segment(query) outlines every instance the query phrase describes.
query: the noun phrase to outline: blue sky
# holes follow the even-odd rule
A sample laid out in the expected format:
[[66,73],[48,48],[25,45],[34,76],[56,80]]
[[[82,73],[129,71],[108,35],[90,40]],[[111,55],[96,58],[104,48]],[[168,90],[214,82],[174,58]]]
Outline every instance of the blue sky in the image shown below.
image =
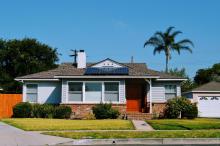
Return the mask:
[[193,54],[184,51],[180,56],[175,53],[173,53],[170,63],[171,68],[179,67],[177,68],[185,67],[190,77],[194,76],[197,69],[209,67],[215,63],[220,62],[220,14],[220,1],[218,0],[156,0],[82,0],[78,1],[70,0],[39,0],[35,1],[31,0],[21,0],[17,1],[2,1],[0,7],[0,37],[4,39],[9,39],[29,37],[34,38],[53,47],[58,48],[58,52],[62,54],[60,57],[60,62],[66,62],[74,60],[69,57],[70,49],[82,49],[86,50],[88,62],[99,61],[106,58],[111,58],[120,62],[129,62],[132,55],[134,58],[135,62],[146,62],[149,68],[160,70],[165,69],[165,57],[163,53],[153,56],[153,48],[142,48],[145,40],[152,36],[155,31],[160,30],[164,30],[169,26],[174,26],[179,30],[185,32],[177,38],[179,39],[188,38],[194,42]]

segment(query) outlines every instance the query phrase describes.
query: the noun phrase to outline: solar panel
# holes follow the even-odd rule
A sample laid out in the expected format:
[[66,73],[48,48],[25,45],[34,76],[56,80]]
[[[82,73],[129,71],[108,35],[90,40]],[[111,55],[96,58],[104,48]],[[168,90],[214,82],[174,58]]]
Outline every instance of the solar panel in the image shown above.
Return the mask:
[[101,68],[95,67],[90,67],[86,69],[85,74],[86,75],[128,75],[128,71],[129,72],[128,68],[124,67],[116,67],[118,68],[112,67],[105,67]]

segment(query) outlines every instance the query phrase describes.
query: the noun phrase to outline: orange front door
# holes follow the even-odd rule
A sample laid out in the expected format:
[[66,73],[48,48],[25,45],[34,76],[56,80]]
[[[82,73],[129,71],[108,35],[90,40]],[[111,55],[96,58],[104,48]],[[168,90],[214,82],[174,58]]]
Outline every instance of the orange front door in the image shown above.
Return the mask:
[[137,84],[128,84],[126,87],[126,99],[127,111],[130,112],[140,112],[141,110],[141,99],[143,94],[142,93],[142,86]]

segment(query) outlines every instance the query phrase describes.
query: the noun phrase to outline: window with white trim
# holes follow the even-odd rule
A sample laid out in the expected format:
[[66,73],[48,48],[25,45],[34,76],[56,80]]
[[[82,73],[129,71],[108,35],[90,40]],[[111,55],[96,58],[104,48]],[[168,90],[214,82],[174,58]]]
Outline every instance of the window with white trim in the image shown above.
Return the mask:
[[36,84],[27,84],[26,87],[26,101],[28,102],[32,102],[33,103],[37,102],[37,98],[38,94],[37,95],[38,89],[38,85]]
[[85,85],[85,101],[92,102],[101,102],[102,94],[102,83],[100,82],[86,82]]
[[117,82],[105,82],[104,85],[105,89],[104,94],[104,101],[109,102],[119,102],[119,83]]
[[74,101],[78,102],[83,101],[83,97],[82,92],[83,94],[82,85],[83,87],[83,82],[72,82],[68,83],[69,88],[68,91],[68,101]]
[[176,85],[165,85],[165,99],[167,100],[173,98],[177,96],[177,89]]

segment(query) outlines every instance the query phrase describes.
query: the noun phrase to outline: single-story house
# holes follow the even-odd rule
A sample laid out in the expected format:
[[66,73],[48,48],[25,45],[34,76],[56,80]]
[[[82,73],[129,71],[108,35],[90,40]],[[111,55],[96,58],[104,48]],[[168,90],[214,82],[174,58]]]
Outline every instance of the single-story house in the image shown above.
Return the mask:
[[220,117],[220,82],[219,82],[214,81],[210,82],[194,89],[191,91],[183,93],[183,95],[190,99],[193,103],[197,103],[198,109],[198,116],[201,117]]
[[146,113],[145,116],[150,115],[153,113],[159,113],[163,111],[166,101],[171,98],[178,96],[181,96],[181,90],[180,83],[185,79],[180,77],[172,76],[165,73],[152,70],[147,67],[145,63],[121,63],[108,58],[99,62],[89,63],[86,62],[86,53],[81,49],[77,54],[77,63],[62,63],[57,68],[50,70],[24,76],[15,79],[23,83],[23,102],[40,103],[40,104],[47,103],[62,104],[71,106],[72,110],[75,115],[83,116],[91,112],[91,108],[96,104],[103,103],[112,103],[113,108],[118,108],[122,114],[137,113]]

